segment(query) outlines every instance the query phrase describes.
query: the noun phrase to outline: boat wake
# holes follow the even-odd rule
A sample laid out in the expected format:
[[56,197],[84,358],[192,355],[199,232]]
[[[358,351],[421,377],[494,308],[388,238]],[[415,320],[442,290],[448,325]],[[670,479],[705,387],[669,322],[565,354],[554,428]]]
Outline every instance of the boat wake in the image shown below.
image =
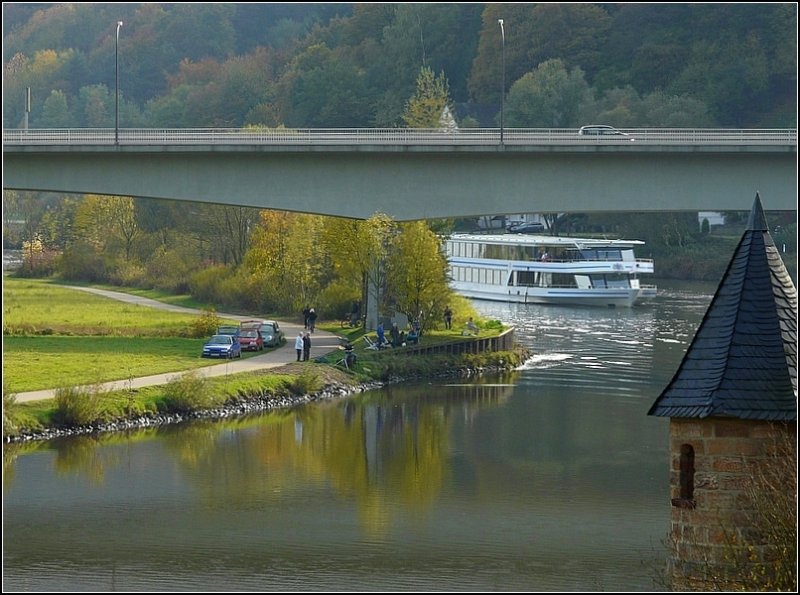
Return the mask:
[[517,368],[517,370],[538,369],[553,367],[561,363],[574,357],[572,354],[560,353],[544,353],[534,355]]

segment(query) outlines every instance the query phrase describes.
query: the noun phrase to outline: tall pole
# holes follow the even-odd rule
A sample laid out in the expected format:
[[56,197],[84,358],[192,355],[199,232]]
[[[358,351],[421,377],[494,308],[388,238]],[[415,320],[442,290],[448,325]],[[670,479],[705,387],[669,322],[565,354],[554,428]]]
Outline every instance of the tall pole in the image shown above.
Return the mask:
[[115,145],[119,145],[119,69],[118,58],[119,32],[123,22],[118,20],[116,31],[115,56]]
[[497,19],[501,29],[502,51],[502,75],[501,96],[500,141],[501,146],[504,142],[504,107],[505,85],[505,44],[504,23],[504,19]]

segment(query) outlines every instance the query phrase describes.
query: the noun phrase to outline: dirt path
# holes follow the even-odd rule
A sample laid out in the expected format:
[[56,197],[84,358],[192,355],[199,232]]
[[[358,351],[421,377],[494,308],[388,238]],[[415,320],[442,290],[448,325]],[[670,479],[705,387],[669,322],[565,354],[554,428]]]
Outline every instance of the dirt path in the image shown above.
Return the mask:
[[[245,359],[227,360],[222,363],[195,369],[198,373],[206,377],[212,377],[280,367],[297,361],[294,346],[295,338],[302,327],[295,323],[279,321],[286,336],[286,343],[282,346],[259,355]],[[119,292],[93,288],[68,286],[71,289],[80,290],[132,304],[179,313],[199,314],[199,310],[162,303],[151,299]],[[168,373],[103,383],[102,388],[108,390],[124,390],[166,384],[173,378],[180,375],[183,371],[177,371]],[[311,359],[319,357],[337,349],[340,343],[336,335],[316,329],[312,336]],[[15,393],[17,403],[54,398],[55,388],[37,391]],[[254,316],[246,316],[218,313],[221,318],[236,320],[252,319]]]

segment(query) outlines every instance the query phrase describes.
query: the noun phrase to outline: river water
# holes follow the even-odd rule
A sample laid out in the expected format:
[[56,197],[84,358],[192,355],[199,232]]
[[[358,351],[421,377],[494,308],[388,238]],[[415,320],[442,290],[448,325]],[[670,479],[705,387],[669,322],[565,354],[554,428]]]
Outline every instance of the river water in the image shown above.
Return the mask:
[[517,338],[531,347],[535,356],[517,372],[462,381],[399,386],[294,410],[237,419],[4,448],[3,590],[70,591],[106,590],[273,591],[641,591],[665,589],[659,578],[665,564],[669,514],[667,420],[646,416],[647,410],[670,380],[709,303],[713,287],[689,290],[665,290],[650,304],[630,310],[511,305],[473,302],[483,315],[517,325]]

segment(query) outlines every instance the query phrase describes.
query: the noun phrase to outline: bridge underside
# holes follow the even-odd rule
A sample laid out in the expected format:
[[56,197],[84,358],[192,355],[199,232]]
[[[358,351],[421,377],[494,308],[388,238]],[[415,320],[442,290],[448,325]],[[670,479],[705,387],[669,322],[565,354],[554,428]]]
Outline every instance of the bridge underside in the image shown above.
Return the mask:
[[36,150],[4,151],[4,189],[102,194],[214,203],[330,215],[364,219],[379,211],[400,220],[537,212],[749,210],[758,191],[769,210],[795,210],[797,206],[797,153],[722,151],[577,152],[443,151],[295,150],[291,152],[231,150],[216,146],[203,149],[120,147],[115,151]]

